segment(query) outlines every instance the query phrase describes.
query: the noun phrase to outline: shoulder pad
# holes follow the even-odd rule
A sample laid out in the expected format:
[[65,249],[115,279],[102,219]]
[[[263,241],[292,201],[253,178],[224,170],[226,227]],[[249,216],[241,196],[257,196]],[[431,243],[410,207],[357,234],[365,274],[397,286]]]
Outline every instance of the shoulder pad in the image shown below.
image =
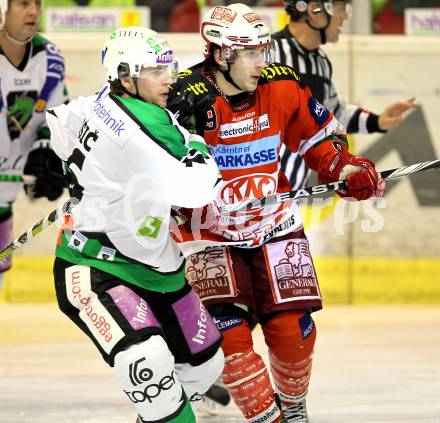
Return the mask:
[[283,28],[283,29],[272,34],[271,37],[273,39],[280,39],[287,38],[286,33],[286,28],[287,27]]
[[193,93],[197,97],[206,95],[207,94],[211,94],[214,98],[217,94],[213,88],[202,74],[202,70],[204,66],[204,61],[179,73],[178,78],[175,84],[173,84],[170,95],[173,98],[182,96],[186,91]]
[[46,38],[41,35],[42,34],[37,33],[33,38],[32,41],[31,41],[34,48],[37,47],[41,46],[47,43],[48,41]]
[[[136,120],[132,118],[120,107],[116,105],[116,101],[112,96],[108,96],[99,101],[97,100],[92,103],[90,109],[88,116],[84,119],[84,123],[86,126],[88,119],[92,119],[98,130],[104,133],[117,145],[121,148],[125,146],[128,140],[140,126]],[[95,99],[94,97],[83,97],[82,101],[84,105]],[[78,102],[77,106],[81,106],[81,102]],[[148,113],[144,114],[149,117]]]
[[179,72],[175,85],[179,87],[183,84],[187,84],[189,82],[193,83],[200,82],[200,80],[204,79],[201,73],[204,66],[204,62],[195,65],[189,68],[184,69],[183,71]]
[[283,80],[291,80],[297,82],[295,83],[300,83],[300,78],[299,74],[297,74],[293,68],[287,65],[283,65],[279,63],[272,63],[272,64],[263,69],[259,84],[262,84],[274,81]]

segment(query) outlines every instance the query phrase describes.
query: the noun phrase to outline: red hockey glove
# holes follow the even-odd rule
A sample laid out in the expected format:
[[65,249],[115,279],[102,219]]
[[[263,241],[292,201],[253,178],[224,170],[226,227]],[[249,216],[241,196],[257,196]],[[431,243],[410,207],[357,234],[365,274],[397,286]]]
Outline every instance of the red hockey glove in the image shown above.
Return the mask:
[[375,195],[380,191],[384,189],[382,185],[379,188],[379,179],[373,163],[369,159],[361,157],[355,157],[348,155],[340,159],[341,161],[340,171],[337,179],[342,180],[346,179],[347,186],[347,190],[337,192],[342,197],[353,198],[359,201],[367,199]]
[[346,180],[347,190],[337,192],[341,197],[352,198],[359,201],[367,199],[374,196],[379,196],[383,195],[384,189],[384,181],[379,179],[373,162],[366,158],[352,156],[349,152],[343,135],[331,135],[327,140],[312,148],[305,154],[304,158],[309,167],[317,172],[319,183],[325,184],[342,180]]

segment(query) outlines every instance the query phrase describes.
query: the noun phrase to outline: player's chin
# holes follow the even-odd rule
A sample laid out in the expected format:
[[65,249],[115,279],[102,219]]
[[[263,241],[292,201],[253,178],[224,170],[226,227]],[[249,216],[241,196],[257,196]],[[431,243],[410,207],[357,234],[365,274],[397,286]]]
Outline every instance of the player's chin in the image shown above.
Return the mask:
[[327,41],[330,43],[337,43],[339,41],[340,35],[340,31],[338,30],[339,31],[332,34],[331,34]]
[[257,88],[258,84],[259,78],[251,77],[253,78],[250,78],[246,85],[247,85],[247,91],[253,91]]
[[167,103],[168,96],[160,96],[155,102],[158,106],[163,107],[163,108],[166,107]]
[[28,38],[35,36],[36,32],[37,32],[38,26],[36,25],[32,25],[28,24],[30,25],[25,25],[25,27],[23,33],[23,38],[27,39]]

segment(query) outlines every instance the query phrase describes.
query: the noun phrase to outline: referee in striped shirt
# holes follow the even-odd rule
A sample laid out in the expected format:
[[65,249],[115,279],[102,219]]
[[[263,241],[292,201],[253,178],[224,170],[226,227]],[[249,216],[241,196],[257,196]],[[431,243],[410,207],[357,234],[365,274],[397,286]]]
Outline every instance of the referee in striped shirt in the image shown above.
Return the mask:
[[[293,67],[300,76],[303,83],[309,86],[314,97],[332,112],[338,120],[346,129],[347,133],[362,133],[385,132],[404,120],[402,113],[415,106],[414,99],[389,105],[379,116],[355,105],[347,104],[337,93],[332,80],[332,64],[327,56],[320,46],[327,42],[334,43],[338,41],[343,22],[351,17],[351,0],[324,0],[320,1],[306,0],[285,0],[286,10],[291,19],[288,25],[282,30],[272,35],[276,49],[275,61]],[[281,155],[281,168],[288,178],[294,190],[305,185],[309,170],[299,154],[290,152],[283,144]]]

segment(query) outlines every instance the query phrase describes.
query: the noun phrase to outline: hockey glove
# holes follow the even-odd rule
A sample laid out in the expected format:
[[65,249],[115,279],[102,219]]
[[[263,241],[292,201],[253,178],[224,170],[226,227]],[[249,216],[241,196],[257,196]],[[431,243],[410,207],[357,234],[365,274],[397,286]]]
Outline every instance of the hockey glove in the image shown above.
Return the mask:
[[201,95],[196,96],[193,92],[189,91],[185,91],[183,95],[177,97],[170,101],[167,106],[167,109],[171,111],[180,124],[184,123],[197,111],[205,111],[211,104],[210,97],[208,93]]
[[319,183],[325,183],[334,182],[338,180],[346,180],[347,188],[345,191],[338,191],[339,195],[344,198],[353,198],[358,201],[365,200],[371,197],[383,195],[384,189],[384,181],[379,179],[373,162],[366,158],[360,157],[355,157],[347,153],[336,156],[327,172],[319,173]]
[[315,146],[309,149],[303,158],[311,169],[315,170],[318,174],[318,179],[319,183],[325,184],[342,180],[346,180],[346,189],[337,192],[341,197],[348,198],[353,198],[358,201],[364,200],[374,196],[382,196],[385,190],[384,181],[379,179],[374,163],[366,158],[353,156],[349,153],[347,140],[345,134],[335,134],[328,137],[322,142]]
[[65,185],[62,168],[62,161],[53,151],[49,146],[48,140],[39,140],[35,142],[33,150],[29,154],[24,170],[24,174],[28,175],[32,175],[36,177],[35,183],[29,184],[25,184],[24,188],[27,195],[32,199],[44,197],[51,201],[58,199],[63,193]]
[[354,198],[359,201],[367,199],[375,195],[378,188],[379,179],[373,163],[368,159],[360,157],[350,157],[348,163],[341,170],[339,177],[340,180],[346,180],[348,189],[345,193],[339,193],[343,197]]

